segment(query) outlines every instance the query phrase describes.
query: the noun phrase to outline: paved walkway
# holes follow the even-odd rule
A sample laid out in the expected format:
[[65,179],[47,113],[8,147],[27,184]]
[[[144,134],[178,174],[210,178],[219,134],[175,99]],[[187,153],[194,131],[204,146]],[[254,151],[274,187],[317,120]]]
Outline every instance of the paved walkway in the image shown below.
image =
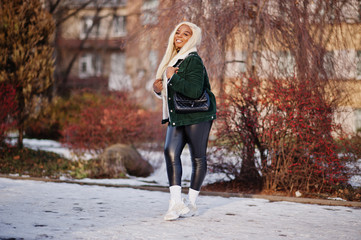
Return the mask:
[[200,212],[199,216],[188,218],[182,218],[176,221],[167,222],[162,219],[163,215],[167,209],[168,193],[156,191],[151,191],[129,188],[121,188],[35,181],[0,178],[0,239],[158,239],[255,239],[360,239],[361,233],[361,209],[352,207],[319,205],[288,202],[275,202],[264,199],[210,196],[200,196],[198,205]]
[[[273,202],[276,201],[283,201],[299,203],[316,204],[320,205],[335,206],[343,206],[350,207],[361,208],[361,202],[340,200],[324,199],[309,198],[297,197],[275,196],[271,195],[253,194],[233,193],[220,192],[216,192],[202,191],[200,195],[208,196],[233,197],[249,198],[262,199],[268,200]],[[73,180],[66,180],[52,179],[32,177],[11,176],[9,175],[0,174],[0,178],[7,178],[17,180],[30,180],[46,182],[67,183],[84,185],[93,186],[114,187],[121,188],[130,188],[151,191],[169,192],[168,187],[161,186],[147,185],[134,185],[118,184],[108,183],[88,182]],[[187,192],[186,188],[183,192]]]

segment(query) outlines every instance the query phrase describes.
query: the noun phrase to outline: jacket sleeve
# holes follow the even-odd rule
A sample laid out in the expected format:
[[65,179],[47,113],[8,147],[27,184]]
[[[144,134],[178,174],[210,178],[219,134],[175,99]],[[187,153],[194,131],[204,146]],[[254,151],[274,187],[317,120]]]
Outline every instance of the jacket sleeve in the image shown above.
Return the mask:
[[180,93],[188,97],[193,98],[197,98],[201,96],[203,92],[204,82],[204,67],[202,61],[199,57],[195,56],[189,58],[189,62],[184,62],[184,67],[181,65],[177,73],[173,75],[168,83],[168,87],[175,91]]

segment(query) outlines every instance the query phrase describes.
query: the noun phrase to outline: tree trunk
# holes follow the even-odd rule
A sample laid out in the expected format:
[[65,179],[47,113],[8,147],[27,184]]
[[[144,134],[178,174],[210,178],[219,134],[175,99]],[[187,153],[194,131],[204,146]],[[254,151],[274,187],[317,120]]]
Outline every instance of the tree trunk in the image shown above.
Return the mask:
[[262,179],[256,167],[255,162],[255,150],[254,143],[250,142],[248,142],[244,147],[243,152],[243,156],[241,170],[240,177],[241,175],[241,181],[248,185],[254,189],[258,189],[258,190],[262,189]]
[[23,133],[24,129],[23,125],[22,125],[18,127],[19,134],[18,138],[18,142],[17,145],[19,149],[22,149],[23,147]]
[[18,103],[17,125],[18,133],[18,148],[22,149],[23,147],[23,141],[24,123],[24,117],[25,105],[25,101],[23,93],[23,87],[18,87],[16,90],[16,92]]

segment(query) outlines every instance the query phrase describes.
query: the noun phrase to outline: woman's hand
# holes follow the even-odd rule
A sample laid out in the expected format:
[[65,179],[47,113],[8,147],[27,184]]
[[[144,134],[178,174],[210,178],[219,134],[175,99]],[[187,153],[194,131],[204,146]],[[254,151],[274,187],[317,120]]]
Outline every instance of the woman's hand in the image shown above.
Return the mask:
[[166,76],[169,80],[174,74],[175,72],[176,74],[179,68],[177,67],[167,67],[166,72]]
[[163,88],[163,86],[162,79],[156,79],[153,84],[153,88],[155,92],[159,94],[161,92]]

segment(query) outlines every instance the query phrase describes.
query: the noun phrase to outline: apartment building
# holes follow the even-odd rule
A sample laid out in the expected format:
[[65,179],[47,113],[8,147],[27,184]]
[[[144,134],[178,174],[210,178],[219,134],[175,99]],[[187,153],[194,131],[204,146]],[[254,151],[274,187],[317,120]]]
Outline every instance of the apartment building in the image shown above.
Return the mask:
[[[76,12],[77,6],[87,0],[72,0],[73,4],[68,10],[75,13],[62,26],[57,42],[60,50],[56,66],[63,72],[68,73],[66,83],[71,89],[88,88],[118,91],[128,91],[140,103],[149,108],[159,107],[159,103],[152,94],[152,85],[157,67],[162,54],[159,50],[159,37],[162,30],[157,28],[159,11],[169,8],[172,2],[168,0],[109,0],[97,1],[98,5],[91,4]],[[356,0],[350,0],[352,8],[344,8],[345,20],[335,31],[331,23],[329,26],[330,40],[326,47],[327,52],[324,64],[330,64],[324,68],[329,69],[328,77],[332,79],[342,88],[350,101],[341,106],[343,114],[334,117],[345,122],[350,131],[361,130],[361,4]],[[260,62],[255,63],[259,74],[266,79],[270,71],[274,71],[282,77],[293,76],[295,68],[295,61],[290,51],[270,42],[272,51],[262,47]],[[247,46],[248,37],[244,29],[234,29],[236,39],[226,53],[226,69],[225,78],[231,79],[246,71],[245,59],[249,53]],[[275,11],[272,7],[273,1],[268,1],[270,11]],[[277,61],[269,61],[269,59],[277,59]]]
[[[335,112],[335,120],[343,125],[346,130],[350,132],[361,131],[361,2],[356,0],[350,0],[345,6],[342,11],[342,21],[332,22],[332,15],[324,25],[325,29],[322,29],[324,40],[325,53],[323,61],[323,65],[329,79],[335,87],[341,90],[342,96],[345,100]],[[257,60],[253,61],[259,77],[266,79],[270,76],[277,78],[291,77],[296,75],[296,66],[295,59],[291,52],[281,44],[265,38],[265,43],[257,53]],[[244,29],[234,29],[233,36],[233,44],[228,49],[227,53],[226,78],[231,79],[236,77],[247,71],[246,66],[246,60],[249,53],[248,48],[249,36]],[[281,11],[276,9],[278,4],[274,0],[268,1],[269,6],[268,10],[272,11],[277,14]],[[319,19],[309,19],[310,25],[314,24],[316,30]],[[317,14],[311,12],[317,10],[310,8],[311,16],[317,17]],[[265,35],[271,34],[266,31]],[[321,11],[318,15],[322,15]]]
[[58,49],[56,67],[63,73],[60,77],[65,78],[66,86],[75,89],[79,88],[112,89],[131,89],[130,81],[125,72],[125,43],[127,34],[126,15],[126,1],[112,1],[106,4],[99,5],[89,4],[84,7],[81,4],[85,1],[72,1],[69,6],[67,15],[71,15],[60,27],[56,42]]
[[148,93],[150,89],[150,78],[154,74],[159,55],[151,47],[151,33],[147,33],[146,26],[157,23],[156,10],[158,6],[158,0],[104,0],[90,1],[84,0],[71,0],[68,5],[66,14],[69,16],[66,21],[62,23],[57,31],[56,43],[57,49],[57,58],[56,65],[59,83],[63,83],[67,89],[89,89],[131,92],[138,101],[149,107],[154,105],[154,100],[152,95]]

